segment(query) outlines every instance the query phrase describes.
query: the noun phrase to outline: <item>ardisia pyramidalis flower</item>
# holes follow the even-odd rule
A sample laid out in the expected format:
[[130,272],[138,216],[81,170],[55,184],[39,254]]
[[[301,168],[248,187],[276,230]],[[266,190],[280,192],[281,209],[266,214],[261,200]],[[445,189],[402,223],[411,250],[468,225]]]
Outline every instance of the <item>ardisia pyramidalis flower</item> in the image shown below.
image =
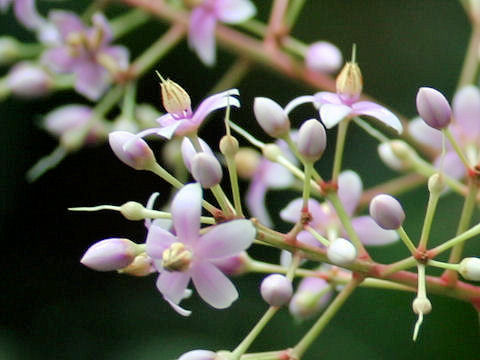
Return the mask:
[[209,154],[205,152],[200,152],[195,155],[192,160],[191,165],[191,172],[193,177],[197,182],[201,184],[203,188],[210,188],[220,183],[223,174],[221,165],[214,155]]
[[152,164],[156,162],[153,152],[145,141],[135,135],[125,131],[114,131],[109,134],[109,144],[115,154],[121,161],[137,170],[148,170]]
[[279,104],[269,98],[263,97],[257,97],[254,101],[254,111],[255,117],[258,123],[267,134],[274,138],[279,138],[285,135],[287,135],[290,130],[290,121],[287,114]]
[[[333,206],[329,202],[320,203],[314,199],[310,199],[308,205],[309,211],[312,217],[310,224],[311,227],[331,241],[339,237],[348,237]],[[382,245],[391,243],[397,240],[398,236],[396,232],[392,230],[385,230],[378,226],[370,216],[360,216],[352,218],[352,224],[361,242],[366,245]],[[354,171],[348,170],[340,174],[338,180],[338,195],[348,215],[352,216],[357,206],[361,196],[363,186],[360,178]],[[303,205],[303,198],[298,198],[289,203],[280,213],[280,217],[284,220],[289,222],[296,223],[300,218]],[[301,231],[297,236],[298,240],[306,244],[313,246],[320,246],[319,241],[311,234],[307,231]]]
[[280,274],[271,274],[263,279],[261,285],[260,290],[262,297],[269,305],[274,306],[282,306],[286,304],[291,298],[293,293],[293,289],[291,281],[285,276]]
[[92,245],[86,252],[80,261],[84,265],[94,270],[101,271],[109,271],[118,270],[126,267],[132,263],[137,255],[139,255],[143,250],[138,245],[127,239],[115,238],[110,238],[98,242]]
[[445,128],[451,123],[451,113],[452,111],[449,103],[442,93],[435,89],[427,87],[423,87],[419,89],[416,98],[416,102],[417,110],[421,118],[430,126],[438,130]]
[[[192,143],[188,137],[184,137],[181,144],[181,152],[184,164],[190,173],[193,171],[191,165],[193,158],[197,153]],[[200,146],[204,152],[213,156],[214,156],[213,152],[208,144],[202,139],[198,137]]]
[[229,106],[240,107],[240,101],[236,98],[239,94],[238,89],[231,89],[208,97],[201,102],[197,109],[193,112],[190,105],[190,98],[187,92],[178,85],[169,79],[165,80],[161,77],[162,94],[164,107],[168,113],[157,118],[156,121],[162,127],[146,129],[136,135],[142,137],[153,134],[169,139],[175,134],[179,136],[183,136],[191,133],[195,133],[209,114],[214,111]]
[[188,40],[189,46],[195,51],[202,62],[209,66],[214,64],[216,60],[215,31],[217,20],[229,24],[235,24],[240,23],[250,18],[255,15],[256,10],[252,2],[248,0],[203,0],[200,5],[196,6],[192,11],[190,20]]
[[[449,128],[453,136],[466,156],[471,165],[477,165],[480,161],[480,120],[480,91],[477,86],[469,85],[460,89],[455,95],[452,102],[452,121]],[[416,141],[433,149],[438,151],[438,155],[433,164],[438,168],[442,165],[442,160],[440,155],[442,146],[442,135],[440,131],[427,125],[422,119],[416,117],[409,125],[409,132]],[[466,168],[449,142],[447,142],[447,150],[443,160],[443,170],[447,174],[457,179],[464,177],[466,173]]]
[[311,119],[304,122],[299,129],[298,133],[297,144],[298,150],[301,155],[308,161],[316,161],[321,158],[326,147],[327,141],[326,134],[325,130],[323,126],[317,119]]
[[175,235],[161,228],[154,223],[150,226],[146,242],[146,253],[154,259],[159,275],[157,282],[157,287],[166,301],[170,303],[175,310],[185,316],[191,313],[178,305],[184,297],[191,278],[197,291],[202,299],[215,308],[220,309],[229,307],[239,294],[231,282],[214,263],[215,260],[226,258],[237,255],[250,246],[255,236],[255,229],[249,220],[233,220],[213,227],[203,235],[199,235],[202,194],[200,184],[195,183],[184,186],[177,194],[172,202],[171,211]]
[[320,72],[329,74],[337,71],[340,67],[342,65],[343,59],[342,55],[340,51],[336,46],[331,43],[324,41],[320,41],[314,43],[309,46],[305,55],[305,60],[306,66],[310,69]]
[[57,29],[62,42],[57,46],[48,50],[43,54],[42,61],[56,72],[63,73],[73,73],[75,77],[75,90],[91,100],[98,100],[109,87],[111,80],[111,75],[127,69],[129,65],[129,52],[124,46],[115,46],[109,45],[113,39],[112,31],[105,17],[100,12],[92,16],[92,28],[86,27],[78,16],[73,13],[59,10],[50,12],[49,17],[51,21]]

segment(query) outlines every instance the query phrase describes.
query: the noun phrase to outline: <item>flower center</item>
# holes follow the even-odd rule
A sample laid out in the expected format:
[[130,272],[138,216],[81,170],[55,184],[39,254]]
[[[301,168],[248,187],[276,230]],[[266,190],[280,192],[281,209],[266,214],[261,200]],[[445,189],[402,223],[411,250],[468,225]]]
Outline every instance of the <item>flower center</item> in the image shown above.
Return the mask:
[[163,251],[162,258],[163,262],[162,265],[166,270],[171,271],[178,271],[182,272],[188,269],[191,263],[193,255],[191,251],[186,248],[184,244],[179,242],[175,242],[167,249]]

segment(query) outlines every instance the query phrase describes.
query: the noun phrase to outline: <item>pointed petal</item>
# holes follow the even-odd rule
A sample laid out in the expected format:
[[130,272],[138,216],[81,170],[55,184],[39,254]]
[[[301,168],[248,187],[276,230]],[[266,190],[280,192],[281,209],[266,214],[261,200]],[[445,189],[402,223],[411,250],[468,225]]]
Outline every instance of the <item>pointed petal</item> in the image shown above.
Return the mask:
[[351,215],[353,214],[357,206],[361,196],[363,189],[363,185],[361,179],[357,173],[351,170],[347,170],[342,172],[339,176],[338,183],[338,195],[348,214]]
[[285,106],[284,111],[287,115],[293,110],[297,107],[301,105],[306,103],[310,103],[314,104],[317,102],[315,97],[310,95],[304,95],[306,96],[301,96],[296,98],[292,100]]
[[108,88],[110,83],[108,72],[101,66],[95,63],[87,62],[83,62],[76,65],[74,70],[75,74],[75,90],[86,97],[91,100],[98,100]]
[[464,87],[457,92],[454,97],[452,103],[454,119],[454,126],[462,128],[463,132],[467,137],[472,132],[477,137],[480,133],[480,91],[476,86],[470,85],[465,87]]
[[313,95],[316,101],[320,106],[325,104],[342,105],[343,105],[343,103],[341,99],[338,95],[338,94],[330,92],[319,92]]
[[374,245],[374,246],[390,244],[398,240],[399,238],[398,234],[393,230],[385,230],[378,226],[373,219],[369,216],[363,216],[352,219],[352,225],[358,235],[361,242],[366,245]]
[[49,19],[57,28],[61,37],[65,40],[70,33],[78,32],[87,30],[85,26],[79,17],[72,12],[65,11],[59,10],[52,10],[49,14]]
[[192,271],[192,279],[197,291],[203,300],[215,308],[221,309],[229,307],[233,301],[235,301],[238,297],[238,292],[232,283],[219,269],[209,262],[201,262],[193,266]]
[[234,220],[216,226],[200,238],[196,247],[195,256],[199,258],[212,259],[222,258],[235,255],[248,248],[252,243],[254,239],[256,231],[250,220]]
[[[448,175],[456,179],[463,179],[466,175],[466,170],[465,166],[458,156],[456,152],[453,150],[447,152],[443,160],[443,171]],[[439,170],[442,165],[442,160],[440,155],[435,159],[434,166]]]
[[277,163],[269,162],[271,161],[266,160],[266,165],[263,171],[263,179],[262,179],[269,188],[279,189],[288,187],[294,182],[294,178],[291,172],[281,165]]
[[256,218],[263,224],[269,227],[272,226],[272,221],[267,209],[265,205],[265,198],[267,190],[266,184],[260,179],[253,179],[247,191],[246,198],[246,202],[251,215],[251,216]]
[[348,105],[325,104],[320,106],[320,117],[326,128],[329,129],[333,127],[348,116],[352,111],[352,110]]
[[368,116],[374,118],[378,120],[387,126],[392,128],[397,131],[398,134],[401,134],[403,130],[403,127],[398,117],[389,110],[382,106],[372,102],[366,101],[362,101],[353,104],[352,108],[355,115],[363,115]]
[[434,149],[441,149],[442,145],[442,135],[440,131],[427,125],[419,116],[409,123],[408,129],[410,134],[415,140],[424,145],[430,146]]
[[16,18],[28,29],[38,29],[46,23],[45,19],[38,14],[35,4],[35,0],[14,0],[14,10]]
[[215,42],[215,28],[217,20],[212,12],[200,6],[193,10],[191,14],[188,41],[189,45],[197,54],[202,62],[207,65],[210,66],[214,64],[216,55]]
[[252,2],[245,0],[225,0],[217,2],[216,14],[219,20],[226,23],[239,23],[244,21],[252,17],[256,14],[256,9]]
[[201,125],[205,118],[212,112],[219,109],[224,108],[228,106],[235,107],[240,107],[240,103],[238,99],[234,97],[239,95],[238,89],[231,89],[208,97],[203,101],[201,103],[196,110],[191,119],[191,122],[195,124],[197,127]]
[[173,200],[171,208],[172,217],[175,230],[180,241],[185,244],[194,245],[197,241],[199,235],[201,210],[202,192],[201,186],[197,183],[192,183],[181,188]]
[[192,312],[181,307],[177,304],[165,297],[164,296],[164,300],[168,302],[171,307],[179,314],[185,317],[186,317],[190,316]]
[[176,237],[161,227],[154,223],[150,226],[146,240],[146,251],[149,256],[155,259],[162,259],[163,253],[172,243],[178,241]]
[[189,282],[190,280],[190,274],[185,272],[181,272],[175,271],[172,272],[164,270],[160,274],[157,280],[156,285],[158,289],[162,294],[165,298],[170,300],[177,305],[183,298]]

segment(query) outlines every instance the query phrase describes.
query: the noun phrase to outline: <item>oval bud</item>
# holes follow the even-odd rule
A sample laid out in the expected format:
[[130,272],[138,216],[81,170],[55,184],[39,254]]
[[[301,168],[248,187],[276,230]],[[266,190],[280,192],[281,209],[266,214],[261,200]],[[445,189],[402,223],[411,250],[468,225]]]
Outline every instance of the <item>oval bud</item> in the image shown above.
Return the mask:
[[127,219],[129,220],[136,221],[143,220],[145,219],[144,212],[145,209],[143,205],[137,202],[131,201],[129,201],[121,206],[120,209],[121,214]]
[[139,252],[137,244],[127,239],[119,238],[110,238],[98,242],[89,247],[80,261],[84,265],[94,270],[101,271],[111,271],[124,268],[133,262],[134,258]]
[[161,89],[163,106],[168,113],[183,116],[191,112],[191,102],[190,98],[188,94],[181,86],[169,79],[166,80],[161,77],[159,73],[157,73],[161,80]]
[[332,73],[337,71],[340,67],[342,65],[343,59],[342,55],[340,51],[336,46],[331,43],[324,41],[320,41],[314,43],[309,46],[305,55],[305,62],[307,67],[311,69],[319,72],[328,73]]
[[148,170],[151,165],[156,162],[153,152],[145,141],[133,134],[123,131],[114,131],[109,134],[109,144],[115,154],[121,161],[137,170]]
[[[192,172],[192,168],[191,163],[193,159],[193,158],[197,153],[191,141],[186,137],[184,137],[181,144],[181,152],[185,166],[189,171],[190,172]],[[207,153],[213,156],[213,152],[209,146],[205,141],[200,138],[198,138],[200,145],[201,149],[202,147],[203,152]]]
[[480,258],[474,257],[467,257],[469,258],[465,258],[460,262],[460,266],[458,271],[462,276],[464,278],[468,280],[476,281],[480,281]]
[[178,360],[216,360],[216,353],[211,351],[205,350],[193,350],[186,353],[185,353],[178,358]]
[[308,161],[316,161],[320,159],[326,147],[326,142],[327,142],[325,130],[323,126],[318,120],[314,119],[310,119],[303,123],[300,128],[298,132],[297,145],[299,153]]
[[427,87],[423,87],[419,89],[416,98],[416,102],[417,110],[421,118],[430,126],[436,129],[442,129],[448,126],[451,120],[451,107],[444,95],[435,89]]
[[404,141],[400,140],[394,140],[389,143],[391,147],[391,149],[394,155],[399,159],[407,166],[412,158],[416,156],[416,154],[414,150]]
[[219,146],[221,153],[226,156],[230,157],[234,157],[237,153],[239,149],[239,145],[238,140],[234,137],[230,135],[224,135],[220,141]]
[[216,185],[221,181],[223,173],[222,172],[222,168],[219,162],[216,157],[212,155],[205,152],[197,153],[193,158],[191,164],[191,172],[194,179],[198,182],[205,188],[210,188]]
[[245,147],[239,149],[235,156],[235,161],[238,174],[241,178],[246,179],[251,179],[257,170],[260,164],[261,160],[261,156],[257,151],[252,148]]
[[32,98],[44,96],[48,94],[53,84],[53,81],[50,75],[41,67],[33,64],[23,62],[13,67],[7,75],[7,86],[14,95],[25,98]]
[[440,173],[436,173],[432,175],[431,175],[428,180],[428,189],[430,193],[439,194],[445,189],[445,184],[443,178],[443,177]]
[[371,216],[380,227],[387,230],[393,230],[397,229],[401,227],[405,218],[405,214],[403,209],[401,205],[398,200],[391,196],[386,194],[381,194],[376,196],[371,200],[369,210]]
[[343,238],[337,238],[331,242],[327,249],[327,257],[332,263],[340,266],[345,265],[352,263],[355,259],[357,255],[356,250],[352,243],[347,240]]
[[279,274],[271,274],[263,279],[260,289],[262,297],[269,305],[274,306],[282,306],[287,303],[290,299],[293,293],[293,289],[291,281],[283,275]]
[[286,113],[280,105],[271,99],[263,97],[257,97],[254,101],[254,113],[257,121],[265,132],[272,137],[277,138],[287,134],[290,129],[290,121]]
[[415,298],[412,304],[412,308],[415,314],[420,314],[420,313],[424,314],[428,314],[432,311],[432,307],[431,303],[428,298],[422,297],[418,297],[416,298]]
[[378,154],[380,158],[387,166],[393,170],[398,171],[404,171],[408,169],[408,165],[403,161],[396,156],[393,151],[390,142],[384,142],[379,145],[377,149]]

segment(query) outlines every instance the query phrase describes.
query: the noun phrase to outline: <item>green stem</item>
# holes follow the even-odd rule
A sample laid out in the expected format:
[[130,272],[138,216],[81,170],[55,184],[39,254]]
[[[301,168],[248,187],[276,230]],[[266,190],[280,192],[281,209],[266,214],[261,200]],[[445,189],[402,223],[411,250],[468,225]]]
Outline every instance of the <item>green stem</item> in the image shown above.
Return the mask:
[[457,272],[459,268],[459,264],[454,264],[437,261],[433,260],[429,260],[427,264],[427,265],[439,268],[450,270]]
[[150,15],[143,11],[139,9],[135,9],[127,12],[127,13],[120,16],[110,21],[110,25],[112,29],[114,39],[120,38],[131,31],[147,22],[151,17]]
[[480,234],[480,224],[477,224],[459,235],[428,251],[432,257],[436,256],[445,251],[471,238]]
[[310,192],[311,188],[310,183],[313,167],[313,163],[309,161],[305,161],[307,162],[304,162],[304,177],[305,177],[303,189],[303,209],[307,211],[308,211],[308,203],[310,196]]
[[135,121],[135,117],[136,99],[137,86],[136,82],[131,82],[126,85],[126,90],[124,95],[124,99],[122,109],[122,113],[123,117],[129,121]]
[[453,147],[455,151],[467,169],[471,169],[471,166],[468,160],[460,147],[458,143],[449,129],[450,128],[447,128],[442,130],[442,131],[446,136]]
[[377,140],[381,143],[388,142],[391,140],[388,138],[382,133],[378,130],[374,128],[368,123],[362,119],[358,117],[354,117],[353,120],[357,126],[358,125],[361,128],[368,134]]
[[409,257],[402,260],[396,262],[387,266],[386,267],[381,273],[380,276],[382,277],[386,277],[397,272],[408,269],[413,267],[417,264],[417,260],[413,257]]
[[305,0],[292,0],[287,12],[286,17],[286,23],[289,28],[292,29],[296,22],[305,4]]
[[341,170],[343,154],[344,150],[346,135],[348,127],[350,121],[347,119],[343,119],[340,123],[337,130],[337,139],[336,144],[334,161],[332,173],[332,181],[337,182],[339,174]]
[[316,339],[320,334],[325,327],[342,306],[348,298],[358,286],[360,282],[357,278],[353,278],[342,290],[333,301],[327,308],[316,322],[308,332],[304,336],[300,341],[293,349],[293,353],[296,358],[300,359],[306,351]]
[[419,251],[423,251],[427,248],[427,244],[429,237],[433,219],[439,199],[440,193],[439,191],[430,191],[429,199],[423,226],[420,241],[418,247]]
[[328,247],[330,244],[329,240],[328,240],[316,231],[315,229],[308,225],[306,225],[305,227],[305,231],[306,230],[311,234],[322,244],[326,247]]
[[469,84],[474,84],[476,80],[476,76],[478,71],[478,45],[480,42],[480,26],[474,22],[472,22],[472,26],[473,26],[468,47],[463,64],[462,69],[457,88],[457,90]]
[[215,197],[222,210],[226,213],[230,215],[235,215],[235,211],[233,207],[227,197],[220,185],[221,184],[217,184],[210,188],[210,189]]
[[404,243],[413,256],[416,252],[416,248],[415,246],[408,235],[405,231],[402,225],[401,227],[397,229],[397,232]]

